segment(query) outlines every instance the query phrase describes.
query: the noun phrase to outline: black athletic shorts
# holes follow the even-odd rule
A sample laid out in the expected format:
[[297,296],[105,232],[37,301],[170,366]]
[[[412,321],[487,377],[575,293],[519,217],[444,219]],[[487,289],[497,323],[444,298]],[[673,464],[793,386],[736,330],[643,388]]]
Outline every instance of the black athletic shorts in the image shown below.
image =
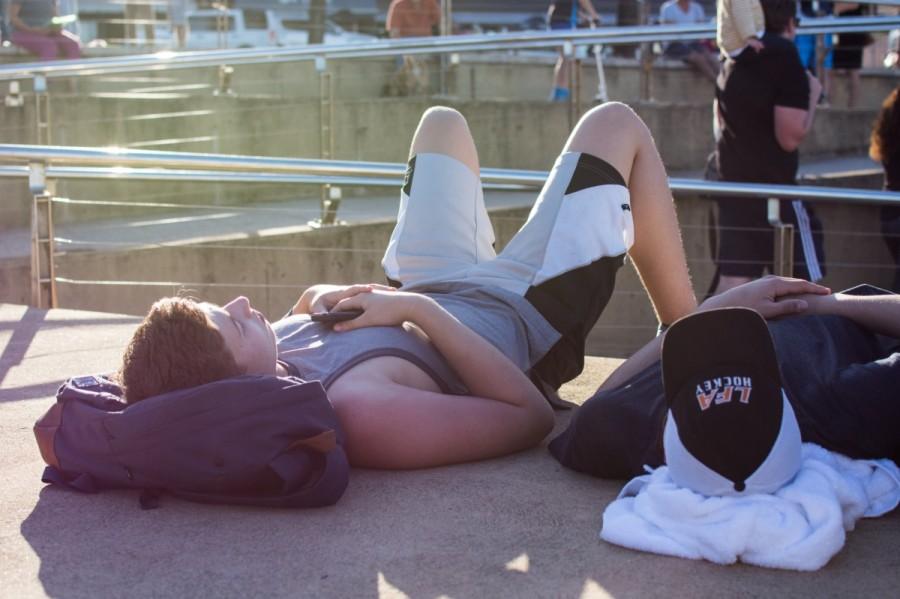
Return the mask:
[[[751,198],[718,198],[718,249],[715,259],[720,275],[757,278],[763,275],[766,269],[773,273],[774,245],[774,230],[767,220],[767,200]],[[781,200],[781,221],[794,226],[794,276],[813,281],[821,279],[825,273],[822,225],[810,206],[798,200]]]

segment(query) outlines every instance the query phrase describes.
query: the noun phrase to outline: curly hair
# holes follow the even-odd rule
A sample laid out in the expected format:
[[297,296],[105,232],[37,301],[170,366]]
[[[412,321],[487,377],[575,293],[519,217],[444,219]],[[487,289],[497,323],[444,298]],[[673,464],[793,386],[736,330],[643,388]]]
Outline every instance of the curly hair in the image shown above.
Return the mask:
[[900,104],[898,104],[898,96],[900,96],[900,85],[889,94],[883,103],[882,107],[873,127],[869,153],[874,160],[882,162],[886,165],[890,163],[896,165],[900,159]]
[[224,339],[207,315],[193,299],[169,296],[156,301],[135,332],[124,354],[118,377],[127,403],[133,403],[149,397],[176,390],[191,387],[242,374]]

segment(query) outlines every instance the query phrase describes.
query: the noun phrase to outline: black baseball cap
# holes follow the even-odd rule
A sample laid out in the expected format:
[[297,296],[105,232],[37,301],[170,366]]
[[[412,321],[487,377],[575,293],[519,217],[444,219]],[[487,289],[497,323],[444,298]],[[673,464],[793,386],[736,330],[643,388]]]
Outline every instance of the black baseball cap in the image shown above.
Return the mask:
[[666,333],[662,346],[662,369],[668,413],[663,440],[669,474],[675,483],[707,496],[729,495],[773,492],[791,480],[799,469],[801,461],[801,437],[795,415],[783,388],[773,342],[765,321],[758,312],[746,308],[725,308],[692,314],[675,322]]

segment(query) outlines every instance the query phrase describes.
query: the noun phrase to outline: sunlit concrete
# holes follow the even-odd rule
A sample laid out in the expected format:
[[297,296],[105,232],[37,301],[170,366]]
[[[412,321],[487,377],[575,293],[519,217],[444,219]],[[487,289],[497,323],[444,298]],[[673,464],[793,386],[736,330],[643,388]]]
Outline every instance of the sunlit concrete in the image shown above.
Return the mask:
[[[136,320],[132,317],[66,310],[41,311],[8,304],[0,306],[0,527],[0,588],[4,597],[161,597],[165,596],[258,597],[750,597],[773,595],[815,597],[892,597],[900,586],[896,547],[900,532],[900,514],[860,522],[842,551],[821,572],[802,574],[743,566],[726,567],[635,552],[603,543],[597,538],[603,508],[616,496],[622,482],[597,480],[562,469],[542,447],[497,460],[417,472],[353,471],[346,495],[331,509],[296,511],[197,505],[166,497],[157,511],[140,511],[135,492],[111,492],[88,496],[45,487],[40,481],[42,466],[30,426],[51,405],[56,387],[66,376],[112,370]],[[593,391],[618,360],[589,357],[585,374],[563,390],[563,396],[579,402]],[[556,432],[566,425],[570,415],[559,412]]]

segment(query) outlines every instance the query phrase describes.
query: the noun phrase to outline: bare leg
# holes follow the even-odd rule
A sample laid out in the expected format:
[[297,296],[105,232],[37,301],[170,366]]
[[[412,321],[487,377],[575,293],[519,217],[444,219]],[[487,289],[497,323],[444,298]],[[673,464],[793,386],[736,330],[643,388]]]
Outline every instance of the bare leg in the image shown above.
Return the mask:
[[569,89],[569,74],[571,67],[571,60],[565,58],[561,52],[558,56],[554,69],[554,79],[553,81],[554,89]]
[[713,82],[715,82],[718,74],[711,64],[707,56],[698,52],[693,52],[685,57],[684,60],[692,65],[704,75],[708,79]]
[[460,161],[472,170],[477,176],[480,172],[479,161],[473,138],[463,115],[454,109],[440,106],[430,107],[425,111],[415,132],[410,147],[410,157],[420,153],[439,153],[448,155]]
[[667,324],[694,310],[697,304],[690,280],[678,223],[665,170],[649,130],[632,109],[622,103],[612,102],[592,109],[584,115],[567,141],[564,151],[586,152],[601,158],[614,166],[628,183],[635,230],[635,241],[629,253],[647,290],[659,320]]
[[415,160],[410,176],[405,182],[401,195],[397,223],[381,263],[390,282],[409,285],[460,271],[495,257],[493,228],[485,206],[479,178],[479,163],[476,149],[464,117],[453,108],[433,107],[425,111],[414,135],[410,149],[410,158]]
[[860,73],[859,69],[852,69],[848,71],[848,99],[847,104],[848,108],[856,108],[858,102],[860,86]]

